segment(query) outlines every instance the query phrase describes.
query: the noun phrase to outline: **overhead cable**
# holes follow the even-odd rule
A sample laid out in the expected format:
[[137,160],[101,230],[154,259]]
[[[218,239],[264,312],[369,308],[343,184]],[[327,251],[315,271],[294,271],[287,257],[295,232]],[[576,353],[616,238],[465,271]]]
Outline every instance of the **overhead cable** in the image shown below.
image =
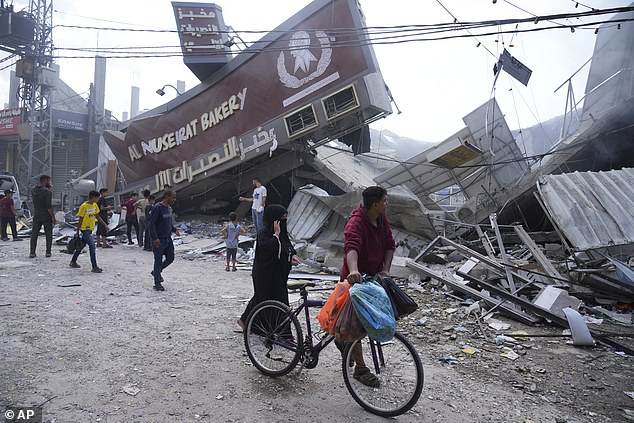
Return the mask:
[[[351,42],[331,43],[331,48],[359,47],[373,45],[392,45],[415,42],[439,41],[453,39],[470,38],[474,35],[466,34],[456,34],[438,37],[418,38],[411,38],[395,40],[384,40],[362,39]],[[182,51],[174,52],[165,52],[153,54],[133,51],[129,53],[123,54],[123,52],[116,51],[114,55],[104,56],[107,58],[144,58],[167,57],[176,57],[183,56]],[[493,36],[505,33],[523,33],[538,32],[548,30],[565,28],[560,26],[550,26],[546,27],[523,29],[514,29],[506,31],[501,31],[489,32],[477,34],[477,36]],[[251,54],[265,52],[276,52],[289,51],[289,47],[272,47],[266,46],[258,48],[256,43],[243,52]],[[573,25],[576,28],[582,28],[593,25],[609,23],[618,23],[634,21],[634,18],[625,18],[599,22],[582,23]],[[225,51],[212,52],[192,53],[186,54],[191,57],[200,56],[226,55]],[[53,58],[89,58],[93,60],[94,56],[80,56],[54,55]],[[101,52],[105,50],[86,49],[82,49],[78,51]],[[58,48],[54,50],[71,50],[74,48]]]

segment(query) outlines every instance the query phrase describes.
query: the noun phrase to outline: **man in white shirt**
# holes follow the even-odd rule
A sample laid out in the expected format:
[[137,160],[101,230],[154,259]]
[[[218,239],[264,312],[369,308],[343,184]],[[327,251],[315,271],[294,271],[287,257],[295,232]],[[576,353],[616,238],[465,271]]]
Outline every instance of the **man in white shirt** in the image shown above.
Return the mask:
[[267,191],[265,186],[263,186],[259,178],[253,178],[254,189],[252,198],[240,197],[239,196],[239,200],[242,201],[252,202],[252,219],[254,223],[257,235],[262,227],[262,219],[264,212],[264,208],[266,204]]

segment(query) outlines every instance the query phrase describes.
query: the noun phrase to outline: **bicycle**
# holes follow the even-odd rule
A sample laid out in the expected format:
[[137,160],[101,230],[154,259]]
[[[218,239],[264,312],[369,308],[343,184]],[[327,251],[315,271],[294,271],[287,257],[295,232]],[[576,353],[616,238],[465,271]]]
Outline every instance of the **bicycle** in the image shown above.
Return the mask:
[[[360,341],[348,343],[344,349],[342,364],[343,376],[346,387],[355,401],[366,410],[379,416],[390,417],[403,414],[415,405],[419,398],[422,390],[424,377],[422,364],[416,351],[410,342],[397,331],[391,341],[381,343],[365,337]],[[326,332],[315,345],[311,327],[309,309],[323,306],[325,301],[308,299],[307,287],[315,287],[316,283],[303,281],[287,285],[289,290],[299,290],[301,299],[298,306],[294,309],[281,302],[273,300],[265,301],[256,306],[247,319],[244,335],[245,346],[250,360],[259,371],[270,376],[282,376],[293,370],[301,360],[304,367],[310,369],[317,367],[320,352],[336,338]],[[374,388],[366,386],[353,377],[354,365],[353,350],[358,343],[362,343],[363,359],[379,380],[379,386]],[[304,339],[298,317],[303,309],[305,313],[307,334]]]

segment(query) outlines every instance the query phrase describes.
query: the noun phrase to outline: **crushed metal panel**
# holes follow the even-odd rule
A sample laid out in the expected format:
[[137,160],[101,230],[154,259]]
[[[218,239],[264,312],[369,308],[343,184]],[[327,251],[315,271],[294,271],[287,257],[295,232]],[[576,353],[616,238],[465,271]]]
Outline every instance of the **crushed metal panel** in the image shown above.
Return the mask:
[[538,191],[550,216],[576,250],[581,251],[617,245],[634,244],[634,168],[601,172],[576,172],[568,174],[542,176],[537,183]]
[[473,145],[473,139],[468,127],[463,129],[444,142],[437,146],[432,148],[427,151],[427,160],[433,164],[447,168],[453,168],[464,164],[480,156],[483,153]]
[[312,185],[308,185],[299,189],[293,198],[288,208],[288,230],[292,238],[296,240],[310,240],[317,236],[332,214],[332,209],[322,202],[317,196],[323,196],[329,194],[322,189]]
[[[527,163],[513,136],[495,99],[491,99],[463,118],[466,128],[434,147],[412,158],[375,178],[376,183],[387,186],[405,185],[422,199],[433,193],[452,185],[459,184],[469,202],[457,212],[458,217],[465,221],[474,221],[476,214],[482,210],[488,215],[509,199],[508,190],[518,184],[530,171]],[[452,168],[443,167],[431,162],[442,156],[442,152],[449,150],[461,136],[477,151],[482,153],[463,163],[465,166],[455,163]],[[487,166],[488,163],[503,163],[498,165]]]
[[339,177],[344,185],[351,190],[363,189],[374,184],[373,179],[374,174],[371,168],[363,163],[362,159],[349,153],[342,152],[338,153],[327,147],[318,147],[316,150],[316,155],[314,159],[318,161],[330,171],[332,175],[323,175],[330,179],[330,176],[334,176]]
[[[630,98],[634,95],[634,21],[625,21],[618,25],[608,22],[602,24],[596,37],[592,59],[586,84],[583,106],[582,120],[593,119],[602,115],[614,107]],[[616,15],[620,19],[634,19],[634,12],[627,12]]]
[[[499,188],[506,188],[518,181],[528,169],[528,165],[523,154],[519,148],[505,120],[502,112],[496,101],[492,99],[464,117],[463,121],[471,131],[475,146],[484,152],[488,152],[484,159],[486,163],[505,163],[501,165],[492,166],[491,175]],[[465,190],[469,199],[482,193],[478,183]],[[497,189],[494,185],[488,190]]]

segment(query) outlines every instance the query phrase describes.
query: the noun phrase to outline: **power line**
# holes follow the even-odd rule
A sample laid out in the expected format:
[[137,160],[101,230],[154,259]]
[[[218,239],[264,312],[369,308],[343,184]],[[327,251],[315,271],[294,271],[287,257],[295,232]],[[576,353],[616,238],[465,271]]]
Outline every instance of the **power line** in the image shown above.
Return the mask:
[[[475,25],[496,26],[531,22],[540,21],[550,21],[562,19],[570,19],[609,14],[614,14],[634,11],[634,6],[619,7],[604,9],[594,9],[584,12],[555,14],[540,16],[533,15],[534,18],[526,18],[520,19],[516,18],[497,20],[492,20],[472,22],[458,22],[454,15],[445,8],[445,9],[456,21],[452,23],[429,24],[425,25],[420,24],[391,26],[372,26],[353,28],[330,28],[327,30],[335,35],[343,35],[353,33],[359,33],[372,32],[372,30],[393,30],[411,28],[431,28],[440,26],[444,27],[448,26],[453,27],[454,30]],[[206,34],[211,32],[215,33],[226,34],[237,32],[243,34],[260,34],[277,33],[288,34],[287,30],[250,30],[230,31],[226,30],[210,31],[201,31],[191,30],[183,31],[175,29],[148,29],[126,28],[105,27],[70,25],[59,24],[54,26],[54,28],[66,28],[108,31],[147,32],[155,33],[159,32],[172,33],[197,33]],[[323,28],[307,29],[303,28],[304,31],[310,31],[323,30]]]
[[[508,0],[504,0],[505,2],[506,3],[515,8],[521,11],[534,17],[534,18],[538,18],[538,15],[532,13],[527,10],[520,7],[512,3]],[[550,20],[548,21],[556,24],[558,25],[565,26],[567,25],[561,24]]]
[[[418,38],[410,38],[399,40],[386,41],[368,39],[351,42],[334,43],[330,45],[333,48],[358,47],[373,45],[391,45],[415,42],[437,41],[464,38],[473,38],[471,34],[458,34],[438,37]],[[493,36],[506,33],[523,33],[538,32],[555,29],[570,28],[568,27],[581,28],[598,24],[632,22],[634,18],[625,18],[613,20],[596,22],[582,23],[564,27],[558,26],[554,26],[525,29],[515,29],[504,31],[489,32],[477,34],[479,36]],[[127,53],[117,51],[118,55],[104,56],[107,58],[149,58],[178,57],[183,56],[182,51],[176,52],[166,52],[151,54],[135,51]],[[253,54],[263,52],[276,52],[289,51],[289,47],[263,47],[259,48],[251,46],[245,53]],[[202,56],[225,55],[226,51],[219,51],[217,52],[190,53],[186,54],[191,57]],[[94,59],[94,56],[80,56],[54,55],[53,59],[68,58],[74,59],[87,58]],[[80,51],[95,52],[100,53],[105,50],[86,49]],[[68,50],[63,48],[55,48],[55,50]]]
[[[457,23],[459,23],[457,18],[439,1],[441,0],[437,0],[438,4],[451,16],[454,18],[454,22]],[[493,57],[497,59],[497,56],[492,53],[484,44],[483,46],[487,52],[489,52]],[[471,34],[470,34],[477,42],[478,40],[478,46],[482,44],[481,43],[476,37]],[[468,29],[467,32],[469,32]]]
[[74,14],[54,9],[54,12],[74,17],[91,20],[104,22],[120,24],[132,26],[145,27],[150,28],[150,26],[136,23],[132,23],[112,20],[103,19],[85,16],[79,15]]
[[590,6],[588,6],[582,3],[575,0],[569,0],[574,3],[575,3],[575,8],[579,7],[577,6],[582,6],[590,10],[596,10],[596,9]]

